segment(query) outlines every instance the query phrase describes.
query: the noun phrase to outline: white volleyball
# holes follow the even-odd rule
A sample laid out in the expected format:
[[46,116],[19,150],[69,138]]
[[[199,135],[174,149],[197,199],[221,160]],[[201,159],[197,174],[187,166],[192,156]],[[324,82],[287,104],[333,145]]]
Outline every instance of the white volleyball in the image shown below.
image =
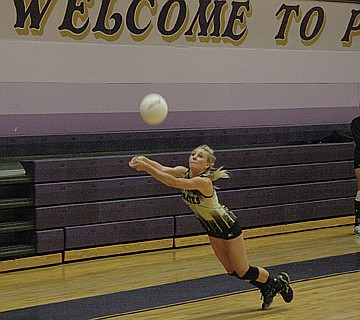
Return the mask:
[[142,100],[140,104],[140,113],[143,120],[148,124],[153,125],[157,125],[162,123],[166,119],[168,112],[168,106],[166,101],[160,94],[152,93],[145,96]]

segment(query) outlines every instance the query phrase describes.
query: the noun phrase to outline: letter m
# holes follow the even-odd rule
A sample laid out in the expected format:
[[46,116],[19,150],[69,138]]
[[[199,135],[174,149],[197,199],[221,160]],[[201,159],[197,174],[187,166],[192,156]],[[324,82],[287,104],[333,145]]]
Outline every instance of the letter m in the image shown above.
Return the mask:
[[47,0],[46,4],[44,5],[42,10],[40,9],[39,0],[30,0],[30,2],[26,8],[25,2],[29,2],[29,0],[14,0],[14,4],[16,9],[16,16],[17,14],[16,22],[13,28],[19,28],[24,29],[26,21],[29,17],[30,21],[30,28],[39,30],[41,22],[48,8],[52,1],[53,0]]
[[208,29],[210,25],[211,21],[213,21],[214,28],[210,36],[219,37],[220,35],[220,20],[221,12],[223,7],[226,3],[226,1],[216,0],[214,2],[214,7],[209,18],[207,19],[207,13],[210,3],[211,5],[211,0],[199,0],[199,6],[198,11],[195,16],[191,25],[185,33],[186,36],[193,36],[194,32],[193,30],[197,21],[201,29],[197,36],[207,37],[208,33]]

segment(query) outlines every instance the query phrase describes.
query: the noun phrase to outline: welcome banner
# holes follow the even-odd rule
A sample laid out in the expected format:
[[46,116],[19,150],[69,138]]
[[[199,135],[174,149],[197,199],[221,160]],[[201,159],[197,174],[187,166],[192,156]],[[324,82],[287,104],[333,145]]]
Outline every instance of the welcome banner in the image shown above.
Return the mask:
[[331,50],[360,51],[360,3],[356,1],[349,2],[309,1],[251,0],[246,1],[212,0],[190,1],[186,0],[26,0],[3,0],[1,4],[0,17],[0,39],[27,41],[90,43],[121,45],[134,45],[202,47],[215,47],[302,50]]

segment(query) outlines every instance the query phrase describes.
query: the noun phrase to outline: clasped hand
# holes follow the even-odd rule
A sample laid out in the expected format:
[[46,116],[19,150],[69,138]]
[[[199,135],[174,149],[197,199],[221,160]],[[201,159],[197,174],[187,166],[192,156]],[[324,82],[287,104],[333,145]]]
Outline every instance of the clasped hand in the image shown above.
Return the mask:
[[140,171],[144,170],[144,164],[145,166],[144,157],[142,156],[135,156],[137,157],[133,157],[129,163],[129,166],[132,168],[137,169],[135,170]]

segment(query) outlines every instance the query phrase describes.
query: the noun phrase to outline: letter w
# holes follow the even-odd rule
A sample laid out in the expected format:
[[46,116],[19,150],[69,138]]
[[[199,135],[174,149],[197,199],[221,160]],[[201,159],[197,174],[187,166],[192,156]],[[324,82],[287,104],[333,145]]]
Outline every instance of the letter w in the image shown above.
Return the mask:
[[31,21],[30,26],[31,29],[40,29],[40,25],[43,18],[48,8],[52,1],[53,0],[48,0],[42,10],[40,11],[39,0],[31,0],[31,1],[26,10],[25,4],[25,0],[14,0],[14,4],[16,8],[17,18],[16,22],[14,26],[16,28],[20,28],[25,29],[25,22],[29,16]]

